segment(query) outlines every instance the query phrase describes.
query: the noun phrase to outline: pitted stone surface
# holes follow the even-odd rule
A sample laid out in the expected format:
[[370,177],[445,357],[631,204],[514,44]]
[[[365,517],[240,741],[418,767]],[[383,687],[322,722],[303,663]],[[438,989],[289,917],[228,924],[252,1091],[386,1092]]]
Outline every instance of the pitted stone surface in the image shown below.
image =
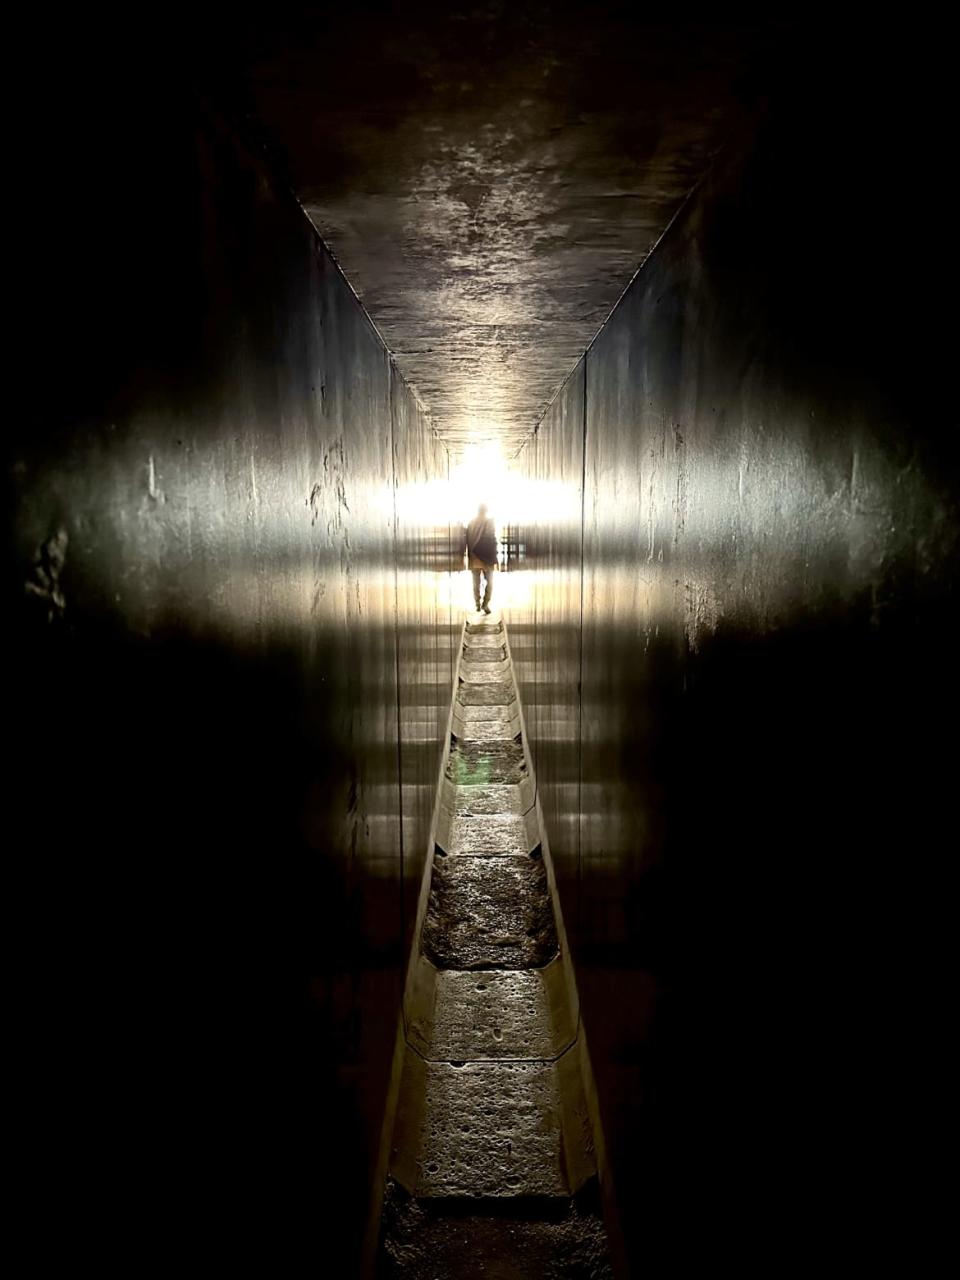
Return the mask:
[[516,697],[512,681],[504,681],[493,684],[479,683],[460,683],[457,696],[458,701],[464,706],[505,706],[515,701]]
[[496,635],[502,638],[504,634],[504,628],[501,621],[482,621],[472,622],[468,620],[465,625],[465,630],[468,637],[473,636],[487,637]]
[[[518,723],[516,704],[465,705],[458,699],[454,706],[454,713],[465,723],[502,720],[501,721]],[[518,728],[511,731],[511,737],[516,735]]]
[[480,855],[495,856],[526,855],[529,851],[526,825],[522,816],[510,814],[479,815],[458,815],[451,820],[448,840],[449,848],[446,852],[459,856]]
[[484,663],[506,663],[505,647],[501,644],[489,647],[481,647],[478,643],[464,645],[464,663],[471,664]]
[[468,740],[458,740],[451,749],[445,775],[459,786],[473,786],[494,783],[518,784],[527,772],[522,748],[512,741],[497,743],[478,743]]
[[382,1234],[385,1244],[376,1280],[464,1280],[471,1277],[487,1277],[491,1280],[614,1280],[597,1195],[530,1204],[524,1201],[500,1200],[495,1207],[471,1200],[416,1200],[391,1180],[385,1193]]
[[447,1063],[427,1063],[426,1102],[420,1139],[419,1180],[415,1193],[421,1196],[457,1196],[500,1197],[569,1195],[562,1149],[561,1120],[555,1064],[538,1062],[482,1063],[466,1062],[460,1067]]
[[505,661],[493,663],[474,663],[464,660],[460,668],[460,679],[467,683],[495,683],[508,682],[510,678],[509,666]]
[[542,970],[510,971],[451,971],[439,973],[435,997],[433,1033],[429,1056],[436,1059],[467,1060],[514,1058],[547,1059],[556,1056],[566,1045],[555,1046],[548,998]]
[[505,657],[505,646],[503,633],[501,631],[493,634],[471,633],[466,635],[464,645],[465,649],[476,653],[490,651]]
[[503,969],[526,969],[545,966],[558,952],[558,942],[542,857],[451,856],[435,857],[422,940],[424,953],[438,968],[462,970]]
[[523,810],[520,790],[519,786],[504,784],[487,784],[456,788],[453,801],[453,815],[477,815],[522,814]]
[[460,719],[463,732],[462,741],[475,742],[504,742],[513,741],[516,735],[516,729],[514,721],[500,709],[482,708],[482,710],[494,710],[498,714],[480,719],[467,716],[466,711],[480,710],[480,708],[462,708]]

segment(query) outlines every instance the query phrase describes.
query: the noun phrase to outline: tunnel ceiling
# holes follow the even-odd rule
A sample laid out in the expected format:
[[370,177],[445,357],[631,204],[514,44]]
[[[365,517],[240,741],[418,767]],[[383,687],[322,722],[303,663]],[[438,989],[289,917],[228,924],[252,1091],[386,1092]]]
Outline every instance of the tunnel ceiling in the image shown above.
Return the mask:
[[591,6],[567,11],[556,5],[492,3],[442,10],[385,4],[348,5],[342,13],[308,6],[262,43],[246,67],[248,97],[266,140],[283,154],[298,195],[385,339],[401,371],[429,412],[438,432],[455,449],[477,435],[499,439],[507,453],[515,453],[730,130],[757,100],[757,68],[767,66],[785,34],[777,25],[702,25],[636,18],[637,5]]

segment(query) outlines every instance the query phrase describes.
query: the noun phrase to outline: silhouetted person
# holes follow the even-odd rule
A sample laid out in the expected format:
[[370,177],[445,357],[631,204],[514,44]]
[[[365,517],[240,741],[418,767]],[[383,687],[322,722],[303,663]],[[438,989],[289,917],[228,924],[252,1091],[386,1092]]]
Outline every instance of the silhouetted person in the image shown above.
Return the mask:
[[[469,567],[473,574],[474,596],[477,611],[489,614],[492,593],[493,573],[497,566],[497,538],[493,519],[487,515],[487,506],[480,504],[477,514],[466,527],[465,543]],[[481,575],[485,580],[485,589],[481,604]]]

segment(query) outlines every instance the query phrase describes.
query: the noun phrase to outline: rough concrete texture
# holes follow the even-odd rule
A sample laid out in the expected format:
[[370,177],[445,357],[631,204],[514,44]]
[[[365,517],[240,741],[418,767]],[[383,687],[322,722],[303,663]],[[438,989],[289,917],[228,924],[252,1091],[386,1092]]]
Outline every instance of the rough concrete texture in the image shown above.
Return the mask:
[[611,1280],[612,1273],[596,1189],[569,1199],[503,1201],[481,1215],[474,1200],[417,1200],[391,1179],[387,1187],[383,1216],[384,1247],[376,1280],[481,1280]]
[[495,683],[461,683],[459,692],[458,699],[463,706],[506,706],[515,700],[516,695],[512,683],[501,680]]
[[489,784],[453,788],[453,815],[481,815],[522,814],[524,810],[521,801],[520,786],[501,784]]
[[553,1062],[498,1062],[428,1063],[426,1069],[426,1100],[420,1136],[419,1178],[415,1193],[424,1196],[469,1196],[492,1198],[507,1196],[569,1196],[565,1167],[557,1073]]
[[499,683],[508,679],[508,672],[506,660],[473,662],[469,652],[464,658],[460,668],[460,679],[466,683]]
[[451,749],[445,775],[460,786],[472,786],[492,783],[501,784],[518,784],[527,773],[522,746],[512,740],[505,742],[477,742],[458,739]]
[[568,13],[551,3],[494,1],[479,5],[387,4],[320,8],[321,18],[302,5],[296,25],[256,50],[249,82],[254,106],[270,137],[285,151],[307,212],[332,247],[402,369],[445,436],[455,448],[480,430],[514,453],[740,115],[749,73],[784,23],[779,13],[763,21],[692,22],[689,15],[604,1]]
[[467,857],[455,856],[435,857],[428,906],[423,933],[423,948],[430,959],[441,968],[453,969],[514,968],[523,969],[545,965],[556,955],[558,943],[542,857]]
[[491,651],[500,656],[506,656],[505,646],[502,635],[468,634],[465,639],[464,648],[465,652],[470,652],[476,656],[482,651]]
[[[460,707],[454,717],[454,729],[462,739],[474,742],[502,742],[512,740],[517,734],[516,721],[502,708],[470,708]],[[478,710],[495,713],[478,718],[468,714]]]
[[519,724],[515,699],[512,704],[466,705],[459,698],[455,703],[453,708],[454,716],[466,723],[501,720],[515,721],[516,725],[507,736],[514,738],[519,731]]
[[448,830],[444,835],[448,847],[444,851],[456,855],[486,855],[495,854],[503,856],[529,853],[529,832],[523,815],[507,813],[477,816],[471,815],[454,815],[450,821]]
[[487,647],[479,647],[472,645],[464,646],[464,655],[463,660],[465,665],[474,665],[480,663],[497,663],[506,661],[506,653],[503,645],[495,645]]
[[431,1050],[434,1057],[450,1061],[511,1058],[524,1059],[550,1059],[567,1045],[556,1045],[544,969],[481,972],[445,971],[438,974],[435,995],[433,1031]]

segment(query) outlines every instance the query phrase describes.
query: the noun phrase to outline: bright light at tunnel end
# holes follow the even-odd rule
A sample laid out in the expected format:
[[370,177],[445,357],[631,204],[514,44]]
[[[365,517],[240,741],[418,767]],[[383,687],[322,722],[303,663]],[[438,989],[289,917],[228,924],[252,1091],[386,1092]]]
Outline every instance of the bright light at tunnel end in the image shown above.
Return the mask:
[[[497,439],[480,439],[467,444],[451,464],[448,481],[436,480],[400,487],[395,494],[384,492],[384,510],[396,503],[397,514],[407,523],[440,527],[448,524],[465,526],[476,514],[480,504],[486,505],[502,539],[509,528],[527,530],[538,524],[550,525],[579,519],[579,487],[526,478],[522,473],[520,460],[507,460]],[[524,607],[530,602],[533,570],[523,573],[498,575],[493,601],[496,608]],[[466,569],[438,575],[437,589],[440,604],[468,608],[472,594],[471,575]]]
[[509,468],[498,442],[491,441],[467,445],[462,455],[451,470],[451,492],[452,514],[463,523],[475,516],[479,504],[484,504],[498,524],[511,523],[515,513],[512,509],[517,477]]

